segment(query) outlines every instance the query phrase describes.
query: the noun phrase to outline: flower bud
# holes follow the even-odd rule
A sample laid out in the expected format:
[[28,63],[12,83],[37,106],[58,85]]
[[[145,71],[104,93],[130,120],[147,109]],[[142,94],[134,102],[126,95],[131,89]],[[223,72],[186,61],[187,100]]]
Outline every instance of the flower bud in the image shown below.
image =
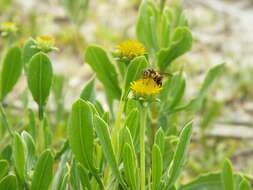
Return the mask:
[[36,47],[35,48],[47,53],[48,52],[55,50],[57,50],[57,48],[55,46],[55,42],[54,38],[53,38],[49,36],[39,36],[38,38],[37,36],[35,43],[36,43]]
[[4,22],[0,24],[0,32],[1,36],[5,37],[8,36],[9,36],[16,33],[18,29],[16,24],[12,22]]

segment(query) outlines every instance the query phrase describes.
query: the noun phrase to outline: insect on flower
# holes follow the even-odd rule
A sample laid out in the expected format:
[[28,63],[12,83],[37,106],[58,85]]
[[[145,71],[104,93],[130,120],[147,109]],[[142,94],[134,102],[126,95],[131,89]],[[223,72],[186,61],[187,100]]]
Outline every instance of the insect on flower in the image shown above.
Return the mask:
[[150,78],[154,80],[155,81],[157,85],[161,87],[162,85],[164,75],[165,76],[172,76],[172,74],[171,73],[158,71],[151,68],[152,69],[147,69],[143,72],[142,77],[144,79]]
[[150,69],[146,69],[142,74],[142,75],[141,79],[132,82],[131,84],[131,88],[135,95],[140,96],[147,97],[152,96],[158,94],[162,89],[163,76],[172,76],[172,74],[165,72],[158,71],[151,68]]
[[161,91],[162,88],[151,78],[142,78],[136,81],[133,81],[131,84],[131,88],[133,92],[136,96],[147,97],[151,97],[157,94]]

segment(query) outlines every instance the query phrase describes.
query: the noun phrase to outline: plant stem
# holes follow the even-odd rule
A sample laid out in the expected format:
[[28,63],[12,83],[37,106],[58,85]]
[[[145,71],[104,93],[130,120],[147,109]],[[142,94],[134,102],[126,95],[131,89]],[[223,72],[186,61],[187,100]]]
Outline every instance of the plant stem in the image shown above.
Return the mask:
[[145,190],[145,130],[146,126],[147,112],[147,107],[146,109],[143,105],[142,109],[143,108],[141,120],[140,131],[140,178],[141,182],[140,186],[141,188],[139,189],[144,190]]
[[150,112],[147,113],[149,113],[149,117],[151,120],[151,126],[150,124],[151,129],[151,133],[150,148],[151,151],[149,152],[152,152],[152,148],[154,143],[156,131],[157,131],[158,119],[159,115],[158,117],[158,111],[157,106],[156,104],[152,104],[152,106]]
[[61,148],[59,152],[57,152],[54,159],[57,160],[59,160],[64,153],[69,149],[69,142],[67,139],[64,143],[63,147]]
[[39,120],[43,120],[44,114],[44,110],[43,106],[39,106]]
[[39,152],[42,152],[44,148],[45,141],[44,132],[44,120],[39,120],[38,133],[38,148]]

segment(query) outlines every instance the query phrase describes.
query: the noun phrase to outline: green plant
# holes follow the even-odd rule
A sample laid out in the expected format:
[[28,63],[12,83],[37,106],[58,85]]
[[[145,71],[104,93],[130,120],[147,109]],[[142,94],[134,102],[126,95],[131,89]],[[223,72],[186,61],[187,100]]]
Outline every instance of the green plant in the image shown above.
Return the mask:
[[[0,158],[0,190],[10,189],[41,190],[65,190],[69,189],[78,190],[202,190],[247,190],[251,189],[249,182],[251,178],[245,175],[234,172],[229,161],[225,161],[223,169],[215,173],[202,174],[197,178],[185,184],[180,180],[184,173],[183,168],[188,159],[188,154],[192,133],[196,125],[193,121],[195,113],[202,109],[210,88],[215,80],[224,69],[224,64],[219,64],[209,69],[203,82],[195,97],[188,101],[184,96],[186,84],[183,68],[172,68],[173,64],[178,64],[182,55],[191,49],[193,38],[181,7],[167,8],[164,0],[160,5],[151,0],[143,0],[139,12],[136,29],[137,41],[132,40],[120,44],[112,54],[113,60],[104,48],[92,44],[85,50],[84,59],[96,75],[84,86],[79,99],[74,102],[70,111],[64,110],[64,77],[54,75],[51,58],[48,54],[52,47],[36,48],[36,40],[28,39],[22,49],[15,46],[9,48],[5,57],[1,74],[1,98],[0,117],[1,121]],[[27,87],[34,101],[38,106],[38,111],[34,111],[29,108],[27,101],[29,97],[25,90],[20,115],[16,116],[11,112],[12,108],[7,100],[8,95],[12,90],[21,74],[22,70],[27,78]],[[96,98],[97,93],[96,86],[98,80],[103,86],[107,102],[99,102]],[[53,111],[47,106],[50,93],[55,96],[51,103],[57,108]],[[168,76],[161,82],[161,76],[167,74]],[[204,124],[208,123],[207,117]]]

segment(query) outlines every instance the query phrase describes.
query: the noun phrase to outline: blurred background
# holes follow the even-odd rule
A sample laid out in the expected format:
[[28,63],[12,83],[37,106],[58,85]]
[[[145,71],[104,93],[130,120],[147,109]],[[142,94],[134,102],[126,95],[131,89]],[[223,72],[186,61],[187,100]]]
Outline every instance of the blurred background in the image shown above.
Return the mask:
[[[203,80],[208,68],[222,62],[226,63],[225,71],[212,88],[205,104],[195,120],[198,127],[191,146],[190,154],[195,159],[189,161],[187,175],[194,178],[199,172],[214,171],[219,168],[224,157],[230,157],[236,170],[253,174],[253,116],[253,90],[252,86],[253,76],[253,34],[253,0],[247,0],[184,0],[168,0],[168,6],[175,6],[182,5],[189,22],[194,38],[192,51],[179,59],[172,65],[180,64],[184,69],[187,80],[186,95],[185,100],[194,97]],[[110,51],[114,50],[117,44],[126,39],[135,39],[135,26],[140,0],[8,0],[0,0],[0,22],[11,21],[18,25],[18,43],[22,44],[30,37],[45,35],[54,37],[59,50],[54,52],[50,53],[57,76],[64,79],[65,106],[68,110],[72,103],[79,95],[85,83],[92,77],[92,73],[88,65],[84,64],[83,55],[85,49],[88,44],[98,44],[106,48]],[[26,85],[24,76],[15,87],[15,92],[8,96],[6,102],[11,101],[18,110],[21,103],[19,102]],[[98,83],[97,88],[99,94],[98,99],[104,102],[103,90]],[[4,41],[0,38],[0,50],[4,49]],[[203,139],[199,135],[203,130],[205,134]]]

